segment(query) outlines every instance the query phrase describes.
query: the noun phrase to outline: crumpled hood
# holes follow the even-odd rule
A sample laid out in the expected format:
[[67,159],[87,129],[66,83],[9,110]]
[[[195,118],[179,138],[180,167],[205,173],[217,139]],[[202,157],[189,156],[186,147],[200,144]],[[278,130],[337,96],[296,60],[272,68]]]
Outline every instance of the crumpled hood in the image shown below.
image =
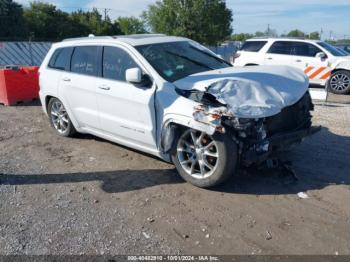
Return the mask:
[[212,94],[221,103],[227,105],[228,111],[239,118],[259,118],[271,116],[279,113],[284,108],[294,104],[300,100],[303,95],[307,92],[309,83],[306,75],[300,70],[287,66],[253,66],[255,67],[233,68],[228,68],[204,72],[191,75],[177,81],[173,84],[178,88],[188,90],[194,89]]

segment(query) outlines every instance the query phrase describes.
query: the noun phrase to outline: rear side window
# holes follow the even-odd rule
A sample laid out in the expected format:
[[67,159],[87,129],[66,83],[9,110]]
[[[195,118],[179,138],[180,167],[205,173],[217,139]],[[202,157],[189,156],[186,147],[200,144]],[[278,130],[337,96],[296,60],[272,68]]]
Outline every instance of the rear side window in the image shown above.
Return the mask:
[[103,77],[106,78],[121,81],[126,81],[125,74],[126,74],[126,70],[132,68],[139,67],[136,63],[128,53],[122,49],[115,47],[110,47],[106,46],[105,48],[104,46],[103,59]]
[[80,47],[75,47],[74,50],[72,57],[71,64],[71,72],[87,75],[93,76],[97,76],[98,74],[98,70],[99,66],[98,61],[98,47],[96,46],[78,46]]
[[293,44],[292,42],[284,41],[278,41],[274,42],[268,51],[268,53],[275,54],[291,55],[293,50]]
[[48,66],[50,68],[61,70],[69,71],[70,61],[71,56],[73,49],[72,47],[67,47],[69,48],[60,48],[56,50],[55,51],[50,60]]
[[264,47],[267,42],[268,41],[248,41],[244,43],[241,49],[242,51],[253,52],[258,52]]

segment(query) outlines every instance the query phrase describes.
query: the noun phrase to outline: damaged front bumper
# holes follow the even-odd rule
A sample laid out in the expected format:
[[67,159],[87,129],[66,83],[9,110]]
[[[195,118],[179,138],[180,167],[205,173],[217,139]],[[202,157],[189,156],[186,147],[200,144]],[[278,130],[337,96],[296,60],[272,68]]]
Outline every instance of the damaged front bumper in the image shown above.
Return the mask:
[[[305,128],[295,131],[288,132],[284,132],[279,134],[276,134],[263,140],[259,141],[252,141],[252,146],[247,150],[242,153],[241,159],[243,165],[260,164],[270,158],[274,157],[275,153],[279,151],[289,147],[294,144],[299,143],[306,137],[314,134],[321,130],[320,126]],[[263,147],[266,150],[262,150]]]
[[311,135],[319,131],[322,127],[313,127],[312,124],[310,111],[314,109],[309,93],[307,91],[302,98],[296,103],[290,106],[283,108],[280,113],[269,117],[261,118],[238,118],[233,114],[227,111],[224,106],[214,107],[202,106],[196,107],[193,116],[198,121],[215,127],[215,130],[222,133],[229,133],[237,143],[239,148],[239,155],[240,163],[247,166],[254,164],[260,164],[270,158],[276,157],[278,152],[289,147],[294,144],[299,143],[306,137]]

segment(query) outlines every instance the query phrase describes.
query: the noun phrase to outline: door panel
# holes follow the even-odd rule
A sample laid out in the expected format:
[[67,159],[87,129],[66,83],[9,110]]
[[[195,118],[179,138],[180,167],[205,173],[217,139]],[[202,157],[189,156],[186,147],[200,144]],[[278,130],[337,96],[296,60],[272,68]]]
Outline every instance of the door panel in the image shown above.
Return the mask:
[[291,45],[289,41],[275,41],[271,46],[265,55],[264,62],[264,64],[269,65],[289,65],[291,60]]
[[264,64],[267,65],[289,65],[291,60],[291,56],[289,55],[275,54],[271,54],[267,53],[265,56],[264,60]]
[[95,46],[79,46],[74,48],[70,65],[70,72],[65,72],[61,75],[60,88],[60,97],[63,97],[65,101],[68,105],[80,127],[88,127],[96,129],[100,128],[97,106],[96,90],[97,78],[99,71],[99,59],[102,48]]
[[322,61],[321,59],[312,57],[294,56],[291,62],[291,65],[300,69],[306,74],[309,78],[310,83],[315,84],[323,84],[328,77],[331,70],[328,66],[328,62],[326,61]]
[[64,97],[65,102],[67,102],[69,107],[73,114],[80,127],[88,127],[98,129],[100,125],[99,124],[99,120],[97,108],[96,87],[96,77],[87,76],[73,73],[66,72],[62,74],[60,85],[60,97]]
[[104,47],[102,72],[103,78],[99,78],[97,86],[97,93],[98,105],[101,128],[104,132],[123,139],[131,140],[141,145],[149,147],[156,148],[155,129],[155,120],[154,97],[155,87],[153,86],[148,88],[138,87],[125,81],[125,71],[130,68],[139,67],[132,57],[123,49],[115,47]]
[[315,84],[323,84],[328,77],[329,71],[330,73],[330,68],[328,68],[328,59],[316,58],[316,54],[323,51],[316,46],[309,43],[299,42],[294,42],[293,45],[293,51],[292,49],[293,58],[291,61],[291,65],[296,67],[302,70],[309,78],[310,83]]

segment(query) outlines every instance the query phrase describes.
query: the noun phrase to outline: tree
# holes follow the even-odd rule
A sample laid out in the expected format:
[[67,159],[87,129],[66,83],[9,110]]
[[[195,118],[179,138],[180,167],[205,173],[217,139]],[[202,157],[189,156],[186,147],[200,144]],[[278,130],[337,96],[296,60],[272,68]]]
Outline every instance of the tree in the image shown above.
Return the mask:
[[72,20],[75,21],[85,28],[83,36],[91,33],[95,35],[117,35],[121,33],[118,23],[112,23],[109,17],[107,16],[105,20],[102,19],[102,15],[100,14],[96,8],[95,8],[91,11],[89,11],[85,12],[81,10],[74,12],[70,15]]
[[286,35],[289,37],[305,37],[305,33],[297,29],[291,31]]
[[30,34],[33,33],[36,39],[55,41],[70,37],[86,36],[91,33],[97,35],[116,35],[121,33],[118,23],[112,23],[109,17],[103,19],[101,14],[95,8],[91,11],[86,12],[79,10],[69,14],[56,8],[54,5],[40,2],[32,2],[28,8],[24,10],[24,16],[27,27]]
[[121,32],[126,35],[131,34],[140,34],[147,33],[144,22],[140,19],[135,17],[120,17],[116,20],[119,25]]
[[309,38],[313,40],[319,40],[320,39],[320,35],[319,32],[312,32],[309,34]]
[[24,23],[22,6],[16,3],[11,0],[0,0],[0,37],[5,38],[13,38],[24,37],[26,34],[26,29]]
[[231,36],[231,40],[235,41],[239,41],[243,42],[247,40],[248,39],[253,38],[254,36],[253,34],[245,33],[241,33],[239,34],[235,34]]
[[148,25],[153,32],[187,37],[202,43],[210,45],[215,45],[229,38],[232,32],[231,22],[233,21],[232,16],[232,11],[226,7],[226,4],[224,0],[159,0],[154,5],[150,5],[147,11],[142,14]]
[[63,38],[69,35],[72,25],[70,22],[68,14],[56,8],[56,6],[50,4],[39,2],[31,2],[29,8],[25,9],[23,14],[29,32],[34,34],[35,38],[39,39],[52,40],[58,40]]
[[257,37],[261,37],[266,36],[264,32],[258,31],[255,33],[256,38]]

